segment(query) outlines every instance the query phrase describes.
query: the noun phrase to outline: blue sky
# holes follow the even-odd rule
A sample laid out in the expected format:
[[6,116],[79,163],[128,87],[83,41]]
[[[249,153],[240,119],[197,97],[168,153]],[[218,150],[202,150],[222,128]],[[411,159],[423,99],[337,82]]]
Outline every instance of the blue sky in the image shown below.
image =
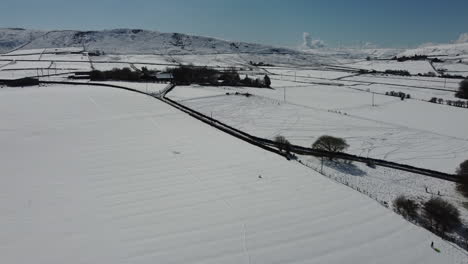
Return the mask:
[[188,1],[176,0],[113,0],[1,0],[0,17],[0,27],[20,27],[40,29],[85,29],[136,28],[152,29],[167,32],[177,32],[211,36],[231,40],[254,42],[285,46],[297,46],[301,44],[303,32],[310,32],[313,38],[320,38],[331,46],[356,44],[362,42],[371,42],[380,46],[401,47],[415,46],[427,42],[445,43],[457,39],[460,33],[468,32],[468,0],[458,0],[437,1],[431,0],[394,0],[390,1],[370,0],[336,0],[318,1],[308,0],[192,0]]

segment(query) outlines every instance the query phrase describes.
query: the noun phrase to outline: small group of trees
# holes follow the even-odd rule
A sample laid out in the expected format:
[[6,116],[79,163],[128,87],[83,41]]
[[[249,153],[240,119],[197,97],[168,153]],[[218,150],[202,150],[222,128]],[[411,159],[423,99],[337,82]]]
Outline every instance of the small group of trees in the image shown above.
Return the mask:
[[403,56],[399,57],[395,56],[391,59],[399,62],[410,61],[415,61],[428,60],[434,63],[440,63],[444,62],[444,61],[436,57],[434,58],[430,58],[426,55],[420,55],[416,54],[412,56]]
[[275,66],[273,65],[268,63],[260,62],[257,63],[252,61],[249,61],[249,64],[253,66]]
[[252,79],[247,76],[247,75],[240,81],[242,85],[242,86],[253,87],[259,87],[270,88],[271,86],[271,80],[268,75],[265,75],[263,79]]
[[430,72],[424,73],[420,73],[416,74],[419,76],[426,77],[435,77],[438,75],[434,72],[430,71]]
[[157,81],[157,78],[155,76],[156,71],[149,71],[147,68],[143,67],[142,71],[134,71],[127,67],[121,69],[119,68],[115,68],[111,70],[107,71],[103,71],[95,70],[91,71],[89,75],[91,81],[104,81],[108,80],[123,81],[130,81],[134,82],[143,81]]
[[399,57],[395,56],[391,59],[394,60],[395,60],[399,62],[410,61],[427,60],[428,58],[428,56],[424,55],[416,55],[418,54],[411,56],[403,56]]
[[452,204],[438,197],[433,197],[422,204],[422,206],[415,201],[400,194],[393,202],[393,206],[395,210],[409,220],[416,221],[441,234],[445,234],[446,232],[450,232],[461,225],[460,214],[459,210]]
[[262,78],[252,79],[247,76],[245,78],[241,79],[238,72],[233,68],[223,71],[207,67],[181,66],[180,67],[172,68],[167,69],[168,72],[172,73],[174,80],[175,84],[182,84],[187,85],[192,84],[211,85],[218,86],[216,85],[233,86],[242,86],[264,88],[269,88],[271,85],[271,81],[267,74]]
[[94,51],[90,51],[88,52],[88,56],[98,56],[105,55],[105,52],[103,51],[96,50]]
[[205,67],[181,66],[180,67],[170,68],[166,69],[167,72],[172,73],[172,75],[176,84],[190,84],[194,83],[201,84],[213,85],[217,84],[218,80],[222,73],[216,69]]
[[443,104],[445,102],[443,98],[432,97],[429,101],[429,102],[434,103]]
[[412,95],[401,92],[389,91],[391,92],[386,92],[385,95],[390,96],[398,97],[402,99],[400,100],[409,99],[411,98],[411,96]]
[[383,73],[389,74],[403,76],[410,76],[412,75],[408,72],[410,71],[404,70],[385,70],[385,72]]
[[[463,226],[458,208],[447,201],[439,197],[433,197],[424,202],[420,203],[403,195],[399,195],[393,202],[393,206],[394,210],[409,220],[414,221],[442,236],[446,236],[449,233],[455,230],[458,232],[466,230]],[[460,178],[456,186],[457,191],[465,197],[468,198],[468,159],[467,161],[462,162],[457,170],[457,174]],[[465,237],[465,243],[468,237]]]
[[446,104],[450,106],[463,107],[468,107],[468,106],[467,102],[460,100],[446,100]]
[[[312,148],[317,150],[321,150],[329,152],[342,152],[350,146],[347,144],[345,139],[326,135],[320,137],[312,144]],[[288,153],[291,151],[291,144],[284,136],[278,135],[274,139],[280,151],[284,151]],[[332,157],[329,158],[332,159]]]
[[428,101],[432,103],[445,104],[450,106],[461,107],[463,108],[468,107],[468,102],[460,100],[444,100],[443,98],[439,98],[433,97]]

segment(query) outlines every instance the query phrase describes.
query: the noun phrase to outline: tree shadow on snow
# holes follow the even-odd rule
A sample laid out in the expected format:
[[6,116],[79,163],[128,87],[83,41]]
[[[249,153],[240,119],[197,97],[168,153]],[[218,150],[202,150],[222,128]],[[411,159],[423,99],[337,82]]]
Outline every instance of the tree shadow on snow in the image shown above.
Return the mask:
[[365,176],[366,172],[360,169],[359,167],[352,163],[338,160],[339,161],[333,160],[327,160],[323,163],[328,167],[334,169],[345,174],[351,175],[354,176]]

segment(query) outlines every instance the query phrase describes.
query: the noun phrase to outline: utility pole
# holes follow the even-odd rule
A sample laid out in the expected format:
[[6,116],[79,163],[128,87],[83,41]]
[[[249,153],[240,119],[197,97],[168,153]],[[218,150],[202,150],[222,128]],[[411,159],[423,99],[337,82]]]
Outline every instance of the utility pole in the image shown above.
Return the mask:
[[284,104],[286,101],[286,87],[283,88],[284,94],[283,98],[284,96],[283,100],[284,98]]
[[444,78],[444,90],[446,87],[446,78]]
[[373,108],[375,105],[374,101],[375,102],[374,100],[375,92],[372,92],[372,104]]

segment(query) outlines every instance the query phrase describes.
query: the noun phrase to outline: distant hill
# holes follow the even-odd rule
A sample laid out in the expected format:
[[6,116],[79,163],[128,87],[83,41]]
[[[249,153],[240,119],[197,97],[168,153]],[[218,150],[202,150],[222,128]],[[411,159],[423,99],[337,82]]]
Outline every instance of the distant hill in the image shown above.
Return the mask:
[[106,53],[123,54],[186,54],[241,53],[271,54],[297,53],[297,51],[290,49],[273,47],[265,45],[241,42],[232,42],[209,37],[195,36],[177,33],[162,33],[157,31],[153,31],[136,29],[120,29],[96,31],[81,31],[69,30],[47,31],[5,28],[0,30],[0,52],[5,53],[18,48],[26,49],[78,47],[83,47],[89,51],[93,51],[98,50]]
[[36,30],[27,30],[15,28],[0,28],[0,53],[3,53],[19,47],[41,36],[47,32]]
[[468,43],[460,43],[458,44],[433,44],[427,45],[413,49],[406,50],[398,55],[399,56],[427,55],[428,56],[439,56],[460,57],[460,58],[464,57],[468,57]]

